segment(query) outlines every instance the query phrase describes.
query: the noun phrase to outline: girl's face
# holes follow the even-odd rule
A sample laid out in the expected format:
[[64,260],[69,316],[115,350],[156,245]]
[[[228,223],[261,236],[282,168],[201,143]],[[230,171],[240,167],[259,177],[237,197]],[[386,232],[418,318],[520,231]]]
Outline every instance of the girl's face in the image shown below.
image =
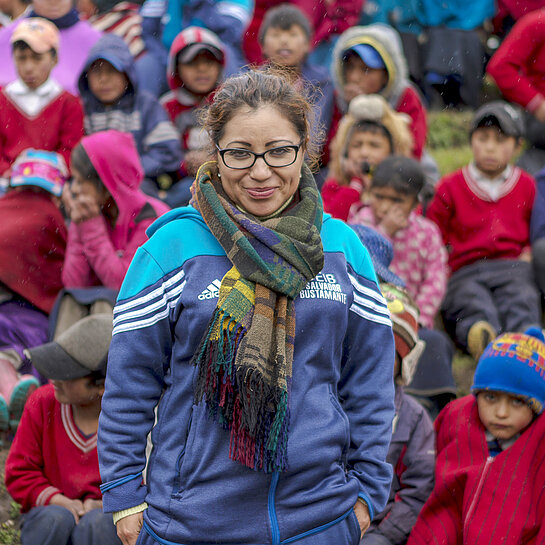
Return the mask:
[[[295,161],[291,165],[280,167],[270,167],[261,156],[256,160],[252,167],[239,170],[227,167],[218,153],[217,158],[219,171],[223,188],[232,202],[251,214],[259,217],[273,214],[295,194],[299,184],[305,149],[302,145],[298,150]],[[238,110],[226,124],[223,136],[218,144],[220,149],[237,148],[231,154],[233,160],[238,161],[246,158],[245,150],[261,153],[274,148],[272,161],[282,159],[283,155],[289,156],[294,151],[282,146],[299,146],[301,139],[292,122],[273,106],[263,105],[254,110],[246,107]]]
[[369,163],[370,166],[374,167],[378,165],[392,153],[389,139],[383,133],[378,130],[376,132],[364,131],[366,132],[355,130],[351,136],[347,148],[347,158],[358,164],[365,162]]
[[99,188],[91,181],[83,177],[81,173],[77,169],[73,168],[72,173],[73,178],[70,187],[73,199],[77,201],[79,199],[90,199],[96,202],[102,210],[110,197],[109,193],[105,187]]

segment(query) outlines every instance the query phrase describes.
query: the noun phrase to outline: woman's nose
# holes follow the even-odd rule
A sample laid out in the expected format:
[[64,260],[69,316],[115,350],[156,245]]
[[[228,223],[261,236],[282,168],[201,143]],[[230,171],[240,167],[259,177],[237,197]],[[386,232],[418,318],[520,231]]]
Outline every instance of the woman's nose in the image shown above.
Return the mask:
[[251,169],[250,174],[253,179],[260,180],[264,180],[270,178],[271,169],[265,162],[263,157],[257,157],[256,161]]

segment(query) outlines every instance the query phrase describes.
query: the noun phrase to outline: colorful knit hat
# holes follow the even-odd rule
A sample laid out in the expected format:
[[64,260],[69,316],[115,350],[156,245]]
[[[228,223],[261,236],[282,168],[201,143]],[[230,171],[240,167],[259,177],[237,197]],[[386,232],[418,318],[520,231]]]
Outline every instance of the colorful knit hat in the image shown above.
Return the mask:
[[486,390],[505,392],[524,399],[535,413],[541,414],[545,405],[545,337],[540,329],[533,327],[522,333],[505,333],[498,337],[488,345],[480,359],[475,372],[473,385],[471,389],[472,393],[476,394],[481,391]]
[[29,186],[37,186],[58,197],[62,194],[63,187],[68,177],[68,170],[65,162],[62,156],[57,153],[32,149],[28,149],[20,154],[12,166],[12,171],[10,182],[10,187]]
[[419,310],[415,302],[406,290],[398,286],[387,283],[381,283],[380,287],[390,312],[394,335],[396,353],[399,355],[401,362],[401,380],[404,385],[410,384],[414,375],[418,361],[425,347],[425,343],[418,338],[418,328]]

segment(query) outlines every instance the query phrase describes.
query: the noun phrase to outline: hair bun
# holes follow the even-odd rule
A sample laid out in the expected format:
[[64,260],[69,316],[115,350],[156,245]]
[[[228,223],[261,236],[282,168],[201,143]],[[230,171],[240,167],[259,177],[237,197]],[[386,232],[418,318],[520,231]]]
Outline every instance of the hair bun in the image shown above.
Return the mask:
[[352,99],[349,105],[348,112],[351,115],[357,120],[368,120],[376,122],[381,122],[385,114],[385,102],[384,98],[375,94],[370,95],[360,95]]

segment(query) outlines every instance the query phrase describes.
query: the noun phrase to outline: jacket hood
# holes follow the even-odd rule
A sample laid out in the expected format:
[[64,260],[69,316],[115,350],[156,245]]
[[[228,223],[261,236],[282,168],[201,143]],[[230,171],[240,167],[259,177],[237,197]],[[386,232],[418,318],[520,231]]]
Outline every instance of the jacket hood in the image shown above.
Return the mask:
[[346,112],[347,106],[343,98],[344,77],[343,68],[343,52],[358,44],[366,44],[372,46],[380,55],[386,67],[388,75],[388,82],[385,87],[380,93],[390,104],[394,109],[402,93],[408,84],[408,70],[400,37],[396,30],[385,24],[378,23],[366,26],[355,26],[343,32],[337,41],[333,51],[331,71],[335,88],[337,92],[342,110]]
[[167,81],[171,90],[176,91],[184,86],[184,81],[178,76],[177,61],[177,57],[182,50],[187,47],[196,44],[203,44],[216,49],[220,51],[223,56],[222,67],[217,83],[223,79],[223,68],[225,64],[226,51],[218,36],[213,32],[205,28],[191,26],[186,28],[177,35],[172,44],[169,53],[167,69]]
[[124,73],[127,77],[134,93],[136,93],[138,88],[136,69],[133,57],[128,47],[122,38],[113,34],[105,34],[98,40],[90,50],[83,69],[78,81],[78,87],[81,95],[84,100],[88,100],[90,96],[93,96],[89,88],[87,76],[88,71],[93,62],[99,59],[106,60],[111,64],[119,71]]
[[114,227],[112,237],[116,242],[116,246],[126,243],[129,231],[133,224],[136,217],[147,202],[151,200],[139,188],[144,176],[143,171],[133,136],[129,134],[113,130],[107,130],[84,137],[81,142],[99,176],[101,181],[113,197],[119,211],[119,214]]

